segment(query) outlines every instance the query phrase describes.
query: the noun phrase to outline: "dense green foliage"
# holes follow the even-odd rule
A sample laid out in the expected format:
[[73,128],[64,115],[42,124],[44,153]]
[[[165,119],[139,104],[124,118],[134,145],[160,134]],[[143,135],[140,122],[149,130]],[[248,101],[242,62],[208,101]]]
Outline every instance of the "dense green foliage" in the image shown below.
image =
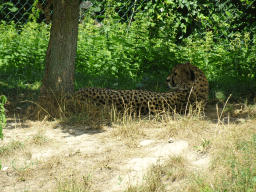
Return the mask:
[[0,34],[1,38],[0,43],[0,61],[1,71],[7,75],[6,78],[16,78],[20,76],[25,76],[30,84],[30,79],[33,81],[34,74],[32,73],[42,72],[44,68],[44,63],[45,53],[47,46],[49,38],[49,28],[45,24],[27,23],[24,27],[20,29],[16,29],[14,24],[8,25],[3,23],[0,27]]
[[[111,0],[96,3],[84,14],[84,21],[79,26],[78,47],[76,61],[76,87],[87,86],[97,86],[114,87],[118,83],[117,88],[152,88],[152,84],[147,82],[156,77],[159,81],[153,86],[161,86],[173,66],[179,63],[190,61],[204,71],[210,81],[212,93],[220,89],[221,82],[224,82],[227,93],[231,93],[233,88],[228,84],[232,84],[240,90],[251,90],[255,88],[256,66],[256,46],[255,23],[255,14],[252,13],[254,1],[229,1],[229,5],[223,1],[219,1],[215,4],[205,1],[167,1],[163,2],[157,1],[137,2],[133,8],[127,4],[121,2],[113,4]],[[28,22],[24,27],[2,21],[0,25],[0,69],[1,81],[11,86],[15,84],[29,84],[42,80],[44,69],[44,63],[50,32],[50,26],[43,23]],[[95,75],[98,82],[91,82]],[[124,15],[125,7],[129,11]],[[164,90],[157,88],[153,90]],[[95,22],[97,18],[99,23]]]

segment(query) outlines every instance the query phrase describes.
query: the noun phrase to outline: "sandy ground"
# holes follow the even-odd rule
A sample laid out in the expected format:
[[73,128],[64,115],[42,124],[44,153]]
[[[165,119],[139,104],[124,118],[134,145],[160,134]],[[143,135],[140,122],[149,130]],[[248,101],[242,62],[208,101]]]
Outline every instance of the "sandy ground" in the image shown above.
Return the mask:
[[[73,126],[63,125],[57,122],[36,122],[28,121],[24,123],[19,122],[18,118],[8,118],[7,124],[3,132],[5,137],[3,141],[0,141],[0,147],[13,141],[21,141],[25,143],[25,147],[20,150],[11,150],[13,151],[8,158],[2,159],[2,169],[0,172],[0,191],[56,191],[56,186],[63,181],[68,180],[74,180],[78,183],[84,179],[89,181],[90,191],[123,191],[130,185],[141,184],[148,169],[153,164],[161,164],[171,156],[180,155],[187,158],[192,166],[192,169],[202,171],[207,168],[211,157],[201,155],[189,147],[189,142],[182,140],[162,140],[143,138],[138,141],[132,146],[118,137],[111,134],[117,128],[114,126],[107,126],[100,130],[91,129],[85,126]],[[148,134],[156,134],[162,129],[152,127],[146,130]],[[40,137],[44,142],[38,143],[36,138]],[[178,182],[175,187],[179,188]]]

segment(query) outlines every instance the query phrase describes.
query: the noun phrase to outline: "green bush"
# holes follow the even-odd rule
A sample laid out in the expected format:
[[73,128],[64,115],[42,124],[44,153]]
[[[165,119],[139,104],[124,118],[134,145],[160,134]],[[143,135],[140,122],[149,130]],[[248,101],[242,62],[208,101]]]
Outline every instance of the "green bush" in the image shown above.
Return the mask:
[[28,83],[31,81],[33,82],[37,76],[43,73],[44,67],[44,61],[48,43],[49,39],[49,26],[47,26],[43,23],[39,24],[33,22],[29,22],[25,25],[18,28],[14,23],[7,25],[4,21],[0,26],[0,60],[1,78],[8,79],[17,78],[26,79]]
[[[245,19],[239,11],[251,10],[231,5],[233,12],[240,15],[232,19],[230,12],[223,7],[224,3],[214,4],[197,4],[197,1],[172,2],[168,1],[164,3],[140,2],[135,12],[133,8],[127,13],[130,17],[119,17],[124,8],[123,1],[112,5],[110,0],[104,3],[97,3],[85,14],[83,22],[79,25],[78,44],[76,64],[77,85],[86,86],[84,85],[105,86],[105,81],[100,81],[103,85],[89,83],[91,76],[114,79],[118,82],[125,78],[126,82],[140,83],[146,79],[159,76],[166,77],[174,65],[188,61],[196,65],[204,71],[212,86],[218,86],[220,80],[225,83],[227,79],[235,79],[239,88],[249,83],[251,87],[255,88],[256,66],[255,30],[251,30],[253,26],[241,28],[240,32],[233,33],[230,27],[232,21],[237,27],[239,17],[243,25],[250,21]],[[50,26],[43,23],[28,22],[25,26],[18,26],[13,23],[7,25],[3,20],[0,26],[0,77],[4,83],[16,79],[21,82],[32,83],[42,79],[44,70],[45,56],[49,39]],[[93,13],[97,12],[104,10],[100,15],[92,17]],[[95,17],[102,23],[95,24]],[[215,90],[220,87],[210,87]],[[122,7],[121,13],[117,11]],[[252,4],[248,4],[249,9]],[[219,6],[220,10],[215,8]]]

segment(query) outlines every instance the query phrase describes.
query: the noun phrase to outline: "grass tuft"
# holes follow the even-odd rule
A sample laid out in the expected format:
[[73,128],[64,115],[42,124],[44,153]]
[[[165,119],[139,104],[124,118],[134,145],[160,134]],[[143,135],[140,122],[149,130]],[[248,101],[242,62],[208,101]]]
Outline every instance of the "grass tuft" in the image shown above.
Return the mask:
[[8,144],[6,144],[1,147],[0,148],[0,156],[5,157],[7,157],[13,154],[17,150],[23,149],[25,146],[24,142],[18,141],[12,140],[14,141],[12,141]]

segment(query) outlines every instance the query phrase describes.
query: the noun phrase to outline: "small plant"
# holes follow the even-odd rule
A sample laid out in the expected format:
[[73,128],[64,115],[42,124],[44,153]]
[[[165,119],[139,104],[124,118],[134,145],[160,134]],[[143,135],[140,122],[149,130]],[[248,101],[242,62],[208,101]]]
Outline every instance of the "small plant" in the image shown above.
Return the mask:
[[201,145],[202,146],[197,147],[199,146],[194,146],[194,148],[198,151],[205,152],[210,145],[210,140],[207,140],[202,138],[202,142],[203,141]]
[[3,95],[1,96],[0,109],[0,137],[3,141],[3,132],[2,134],[3,129],[6,125],[6,121],[5,112],[4,104],[7,102],[7,98]]
[[9,156],[11,154],[16,150],[21,149],[25,147],[25,144],[23,142],[19,141],[16,141],[14,140],[12,141],[8,144],[4,145],[1,147],[0,148],[0,156]]
[[35,166],[39,165],[38,164],[38,161],[37,159],[33,162],[34,161],[27,163],[27,160],[25,161],[23,166],[19,167],[15,164],[15,161],[12,162],[12,167],[16,172],[19,177],[19,180],[24,182],[29,177],[33,171],[34,170],[30,167]]
[[49,141],[49,138],[44,135],[44,132],[40,131],[35,135],[33,136],[31,142],[37,145],[43,145]]
[[71,175],[71,178],[58,179],[56,178],[57,182],[58,180],[58,185],[57,190],[58,192],[67,191],[71,192],[82,191],[89,191],[92,185],[92,178],[90,173],[88,176],[83,176],[82,179],[78,179],[73,177],[75,176]]

